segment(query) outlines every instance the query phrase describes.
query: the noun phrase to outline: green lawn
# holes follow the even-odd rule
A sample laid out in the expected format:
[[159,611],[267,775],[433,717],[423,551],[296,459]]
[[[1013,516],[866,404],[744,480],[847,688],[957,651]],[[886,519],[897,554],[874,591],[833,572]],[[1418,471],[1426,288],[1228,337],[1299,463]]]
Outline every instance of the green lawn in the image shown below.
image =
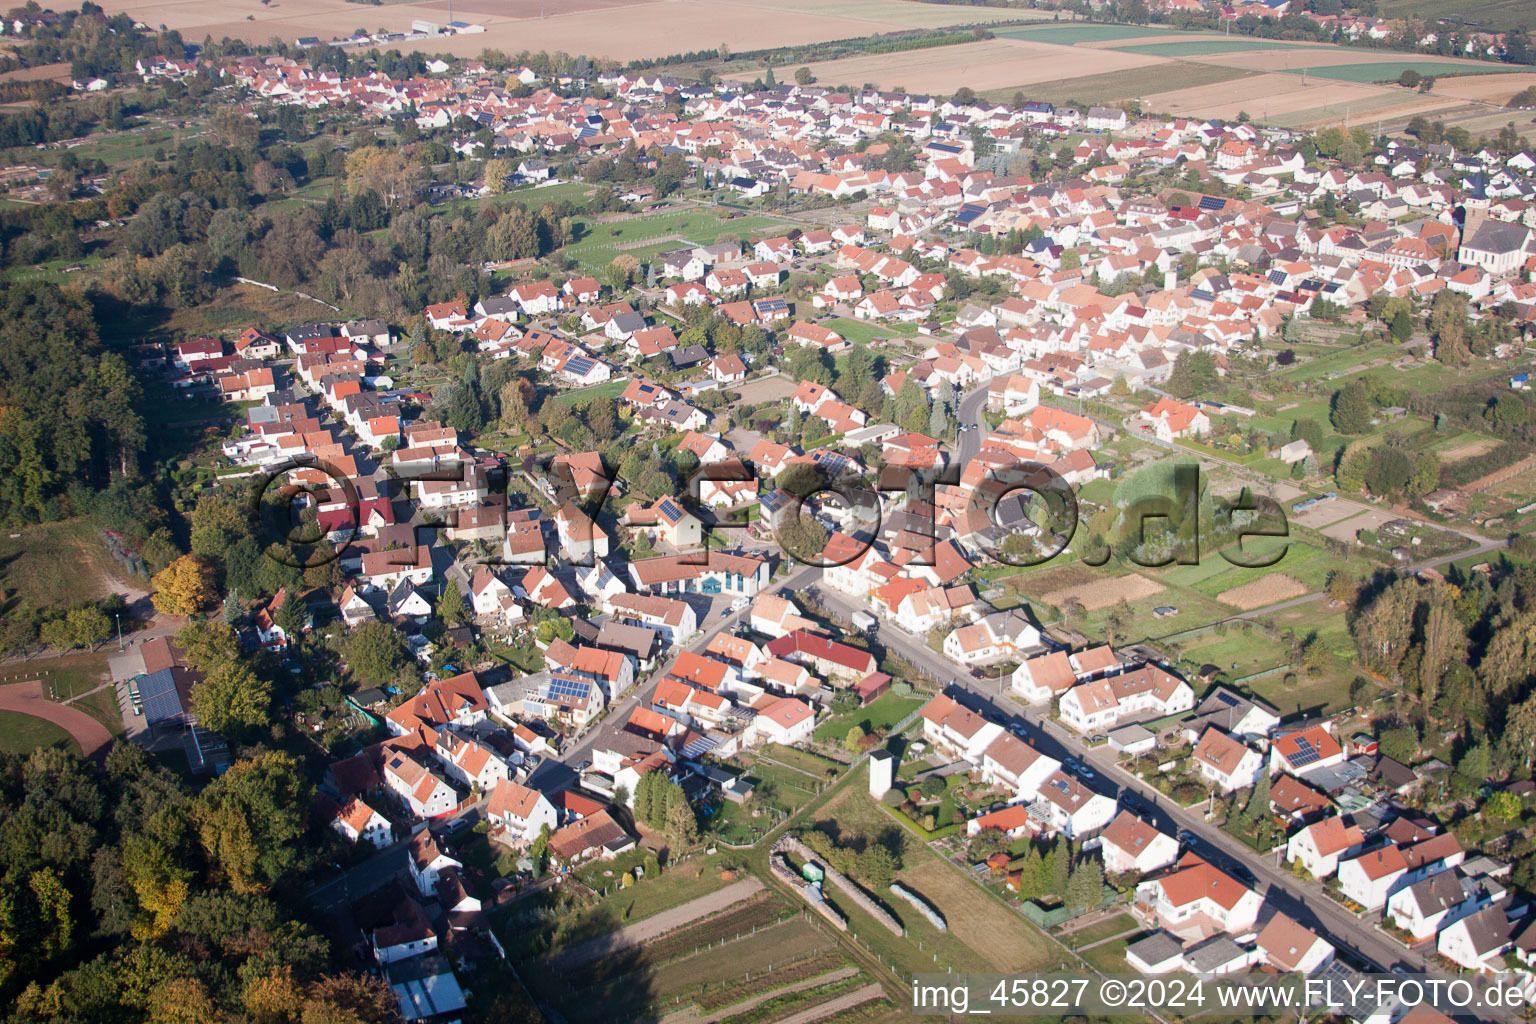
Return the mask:
[[887,324],[879,322],[838,317],[820,324],[839,334],[854,344],[869,345],[897,336],[908,337],[915,335],[917,329],[910,325]]
[[1197,668],[1204,663],[1216,664],[1231,677],[1239,677],[1284,664],[1288,653],[1284,644],[1277,639],[1269,637],[1257,626],[1234,626],[1224,633],[1213,631],[1199,636],[1180,645],[1181,655]]
[[564,392],[555,397],[554,401],[562,404],[569,405],[587,402],[598,397],[605,396],[616,398],[623,393],[629,381],[628,377],[619,377],[592,387]]
[[1215,39],[1154,43],[1129,43],[1109,48],[1119,51],[1162,57],[1182,57],[1292,48],[1310,44],[1269,41],[1235,36]]
[[1138,922],[1130,914],[1122,913],[1084,928],[1071,932],[1063,938],[1076,948],[1118,935],[1139,927]]
[[[902,865],[895,878],[931,904],[945,919],[949,930],[941,932],[904,902],[887,893],[876,893],[906,928],[906,937],[897,939],[832,889],[832,902],[848,915],[851,929],[874,951],[906,973],[981,970],[1025,970],[1043,968],[1056,951],[1050,940],[1011,907],[912,836],[904,834]],[[899,826],[877,806],[861,783],[851,783],[836,795],[835,799],[816,814],[817,819],[832,822],[842,835],[872,840]]]
[[[1029,98],[1055,103],[1091,103],[1116,100],[1146,93],[1148,86],[1149,68],[1131,68],[1117,71],[1091,74],[987,91],[984,96],[995,101],[1006,102],[1021,88]],[[1154,68],[1157,90],[1161,92],[1212,85],[1252,76],[1258,72],[1195,62],[1161,64]],[[1084,51],[1084,67],[1091,67],[1092,51]]]
[[15,712],[0,711],[0,753],[26,754],[41,747],[59,747],[72,750],[78,754],[80,750],[79,746],[65,730],[43,719]]
[[841,742],[853,726],[861,724],[866,732],[885,733],[904,718],[923,704],[922,698],[900,696],[892,692],[888,692],[868,705],[851,712],[831,716],[820,724],[814,732],[814,739],[824,742]]
[[1125,959],[1125,952],[1129,944],[1129,939],[1117,939],[1081,953],[1082,958],[1100,971],[1107,974],[1124,974],[1130,972],[1130,968]]

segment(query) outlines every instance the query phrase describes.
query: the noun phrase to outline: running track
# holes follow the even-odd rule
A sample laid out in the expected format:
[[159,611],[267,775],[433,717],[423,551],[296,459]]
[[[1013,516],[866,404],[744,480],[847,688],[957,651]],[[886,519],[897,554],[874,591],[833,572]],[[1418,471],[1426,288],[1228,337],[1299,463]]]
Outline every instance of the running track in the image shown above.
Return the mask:
[[47,700],[42,694],[42,687],[39,680],[0,686],[0,711],[12,711],[44,719],[64,729],[78,742],[85,757],[100,760],[104,758],[113,741],[113,737],[104,726],[88,714],[73,707]]

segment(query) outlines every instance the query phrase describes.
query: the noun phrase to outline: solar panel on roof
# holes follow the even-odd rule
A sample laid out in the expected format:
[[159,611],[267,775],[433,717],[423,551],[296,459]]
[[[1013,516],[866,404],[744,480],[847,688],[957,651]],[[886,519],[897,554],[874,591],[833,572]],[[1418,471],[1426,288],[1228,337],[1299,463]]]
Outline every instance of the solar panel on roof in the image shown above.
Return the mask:
[[1267,280],[1275,284],[1282,284],[1286,281],[1286,276],[1284,272],[1277,270],[1271,270],[1267,276]]
[[584,357],[574,357],[567,362],[567,369],[578,374],[585,374],[591,371],[595,365],[592,360]]
[[664,499],[660,506],[660,512],[670,520],[676,520],[682,518],[682,513],[670,499]]
[[1296,741],[1297,753],[1290,760],[1293,766],[1299,767],[1311,764],[1320,760],[1320,756],[1308,739],[1299,737]]
[[1217,699],[1230,707],[1235,707],[1238,703],[1238,697],[1229,693],[1222,692],[1217,695]]
[[1226,200],[1216,197],[1202,196],[1198,204],[1198,208],[1204,210],[1220,210],[1225,206]]
[[153,724],[182,715],[185,711],[171,669],[159,670],[144,677],[139,684],[142,707],[147,724]]

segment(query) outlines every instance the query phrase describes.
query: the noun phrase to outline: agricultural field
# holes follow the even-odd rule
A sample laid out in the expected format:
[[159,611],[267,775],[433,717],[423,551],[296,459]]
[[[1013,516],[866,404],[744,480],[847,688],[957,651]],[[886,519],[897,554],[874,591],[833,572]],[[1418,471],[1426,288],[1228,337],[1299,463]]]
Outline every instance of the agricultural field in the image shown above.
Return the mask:
[[1381,0],[1378,6],[1379,15],[1390,20],[1412,17],[1432,21],[1444,18],[1453,22],[1476,27],[1485,31],[1502,31],[1520,26],[1531,27],[1531,10],[1528,0],[1483,0],[1470,8],[1463,0]]
[[[419,48],[473,57],[489,46],[514,53],[524,50],[564,51],[623,61],[715,48],[724,40],[750,42],[753,47],[776,47],[859,37],[908,29],[1040,17],[1029,11],[932,5],[906,0],[844,0],[829,7],[793,0],[789,5],[701,0],[671,4],[625,0],[563,0],[558,6],[532,0],[456,0],[453,18],[483,24],[484,33],[444,37]],[[190,39],[231,37],[264,44],[272,35],[288,40],[308,35],[330,38],[351,34],[359,25],[405,32],[416,19],[442,24],[449,20],[447,0],[389,3],[364,9],[343,0],[308,0],[304,5],[265,4],[258,0],[227,0],[203,5],[183,0],[112,0],[108,13],[125,12],[144,23],[179,29]]]

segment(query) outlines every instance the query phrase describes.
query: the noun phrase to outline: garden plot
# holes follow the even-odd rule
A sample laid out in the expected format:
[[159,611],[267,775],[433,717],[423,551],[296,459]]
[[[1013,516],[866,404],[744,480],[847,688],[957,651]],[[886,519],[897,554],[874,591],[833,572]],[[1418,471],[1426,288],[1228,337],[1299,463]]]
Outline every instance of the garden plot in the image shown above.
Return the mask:
[[1123,601],[1129,603],[1158,595],[1165,590],[1165,586],[1137,573],[1132,573],[1125,576],[1108,578],[1051,591],[1043,595],[1041,601],[1058,608],[1068,602],[1075,600],[1087,611],[1096,611],[1116,605]]
[[1308,593],[1308,587],[1284,573],[1272,573],[1256,581],[1224,591],[1218,595],[1217,600],[1246,611],[1287,600]]

